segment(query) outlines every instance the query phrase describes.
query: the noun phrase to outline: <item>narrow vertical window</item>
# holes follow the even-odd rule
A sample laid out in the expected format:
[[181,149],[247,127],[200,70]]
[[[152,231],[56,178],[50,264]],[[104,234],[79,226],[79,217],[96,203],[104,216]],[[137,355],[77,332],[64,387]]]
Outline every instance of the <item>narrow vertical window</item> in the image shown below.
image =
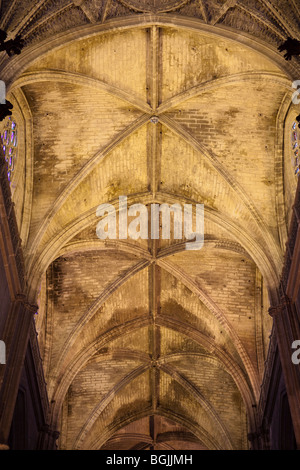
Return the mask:
[[294,122],[292,126],[291,140],[292,150],[292,163],[294,167],[294,171],[296,176],[299,176],[300,170],[299,153],[300,133],[297,123],[298,122]]
[[17,125],[15,121],[11,115],[7,120],[4,126],[3,130],[1,134],[2,146],[6,162],[7,162],[7,170],[9,183],[11,183],[13,176],[17,154],[18,139],[17,132]]

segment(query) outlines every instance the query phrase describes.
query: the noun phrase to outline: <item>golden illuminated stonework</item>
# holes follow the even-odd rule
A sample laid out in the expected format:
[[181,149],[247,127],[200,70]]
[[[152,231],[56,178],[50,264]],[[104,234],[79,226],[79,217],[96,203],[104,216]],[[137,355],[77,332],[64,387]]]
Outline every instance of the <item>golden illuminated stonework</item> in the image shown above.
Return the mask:
[[180,7],[187,3],[190,0],[120,0],[123,4],[136,10],[141,11],[164,12],[169,11]]

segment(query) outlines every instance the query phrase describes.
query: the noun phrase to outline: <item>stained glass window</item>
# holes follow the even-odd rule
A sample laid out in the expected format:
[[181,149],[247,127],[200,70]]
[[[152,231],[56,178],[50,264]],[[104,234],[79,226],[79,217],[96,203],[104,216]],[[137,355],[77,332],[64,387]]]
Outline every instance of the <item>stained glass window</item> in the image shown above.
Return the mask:
[[300,133],[297,122],[294,122],[292,126],[291,145],[292,143],[292,163],[294,167],[295,175],[299,177],[300,171],[299,151],[300,139]]
[[17,125],[13,118],[9,117],[6,122],[3,130],[1,134],[3,152],[7,163],[8,169],[8,179],[10,183],[12,179],[15,166],[15,162],[17,157],[17,148],[18,142],[17,129]]

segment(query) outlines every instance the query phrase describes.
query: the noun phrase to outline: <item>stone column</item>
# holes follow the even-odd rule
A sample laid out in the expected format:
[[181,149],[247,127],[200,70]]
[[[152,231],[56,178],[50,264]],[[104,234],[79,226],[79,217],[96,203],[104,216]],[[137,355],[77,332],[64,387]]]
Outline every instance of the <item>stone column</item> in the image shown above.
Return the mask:
[[268,426],[264,425],[262,426],[261,426],[259,430],[260,450],[270,450],[270,430]]
[[279,352],[288,398],[293,424],[295,436],[296,438],[297,448],[300,449],[300,366],[293,364],[291,357],[293,352],[292,348],[292,344],[294,340],[300,339],[300,335],[299,324],[295,321],[294,314],[295,314],[293,306],[286,294],[282,292],[280,305],[269,308],[269,314],[273,317]]
[[256,432],[249,433],[247,437],[248,437],[248,439],[251,444],[251,449],[249,450],[269,450],[270,448],[269,430],[265,427],[261,426]]
[[7,445],[17,395],[28,342],[31,321],[37,310],[36,306],[29,303],[24,295],[20,293],[12,304],[6,322],[3,335],[3,339],[6,345],[7,358],[6,365],[1,366],[0,381],[1,386],[0,391],[0,448]]
[[248,433],[247,438],[251,445],[250,450],[259,450],[259,434],[256,432],[250,432],[252,433]]
[[38,449],[41,450],[55,450],[57,449],[56,442],[59,437],[60,433],[57,431],[52,429],[49,425],[45,425],[42,429],[40,433]]

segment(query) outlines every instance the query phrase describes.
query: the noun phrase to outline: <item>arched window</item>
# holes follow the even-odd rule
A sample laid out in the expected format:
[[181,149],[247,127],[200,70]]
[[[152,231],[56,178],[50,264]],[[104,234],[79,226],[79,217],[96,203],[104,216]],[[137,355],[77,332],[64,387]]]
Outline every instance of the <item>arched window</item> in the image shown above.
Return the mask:
[[298,123],[294,122],[292,126],[292,135],[291,139],[292,149],[292,163],[294,167],[295,175],[299,177],[300,171],[300,163],[299,158],[300,158],[299,154],[300,136],[300,131],[298,127]]
[[17,132],[17,125],[13,117],[9,117],[6,122],[3,129],[1,135],[3,152],[7,163],[8,169],[8,179],[10,183],[12,179],[16,161],[17,155],[17,147],[18,143]]

